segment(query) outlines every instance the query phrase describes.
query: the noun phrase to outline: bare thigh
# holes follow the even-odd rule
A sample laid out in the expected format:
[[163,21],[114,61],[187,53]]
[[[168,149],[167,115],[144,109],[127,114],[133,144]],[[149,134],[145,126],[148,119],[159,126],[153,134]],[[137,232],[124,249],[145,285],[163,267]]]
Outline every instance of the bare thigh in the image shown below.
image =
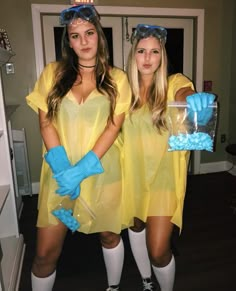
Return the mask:
[[45,277],[51,274],[55,270],[58,259],[61,253],[64,241],[67,231],[67,229],[64,224],[60,223],[58,225],[42,228],[37,228],[37,238],[36,253],[35,258],[33,264],[32,270],[35,275],[39,277]]
[[171,249],[171,237],[173,230],[174,225],[171,221],[171,217],[156,217],[152,216],[147,218],[146,227],[147,242],[147,246],[151,262],[154,266],[161,267],[165,266],[170,262],[172,254]]

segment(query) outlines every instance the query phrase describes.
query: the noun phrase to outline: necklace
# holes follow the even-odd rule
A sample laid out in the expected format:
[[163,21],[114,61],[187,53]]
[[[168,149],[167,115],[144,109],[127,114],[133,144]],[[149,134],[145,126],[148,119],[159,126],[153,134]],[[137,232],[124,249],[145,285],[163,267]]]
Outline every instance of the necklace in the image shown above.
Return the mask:
[[84,66],[86,65],[79,64],[80,67],[85,68],[93,68],[97,65],[88,66]]

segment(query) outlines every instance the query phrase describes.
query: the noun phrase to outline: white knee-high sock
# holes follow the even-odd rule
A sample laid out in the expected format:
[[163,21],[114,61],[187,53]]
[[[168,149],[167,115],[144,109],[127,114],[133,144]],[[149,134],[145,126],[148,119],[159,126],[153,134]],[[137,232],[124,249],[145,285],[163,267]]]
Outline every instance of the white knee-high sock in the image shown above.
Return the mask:
[[43,278],[36,277],[32,272],[31,275],[31,279],[32,287],[32,291],[52,291],[53,286],[55,281],[56,275],[56,271],[54,271],[50,276]]
[[167,266],[160,268],[153,266],[152,265],[154,273],[161,288],[161,291],[171,291],[173,290],[175,275],[175,260],[173,254],[170,262]]
[[151,276],[151,266],[148,254],[146,243],[146,229],[140,232],[135,232],[128,228],[128,232],[131,249],[138,268],[142,278],[150,278]]
[[109,286],[118,285],[120,284],[120,282],[122,271],[124,259],[124,247],[122,238],[121,238],[119,243],[115,248],[109,249],[102,247],[103,255],[107,274],[108,284]]

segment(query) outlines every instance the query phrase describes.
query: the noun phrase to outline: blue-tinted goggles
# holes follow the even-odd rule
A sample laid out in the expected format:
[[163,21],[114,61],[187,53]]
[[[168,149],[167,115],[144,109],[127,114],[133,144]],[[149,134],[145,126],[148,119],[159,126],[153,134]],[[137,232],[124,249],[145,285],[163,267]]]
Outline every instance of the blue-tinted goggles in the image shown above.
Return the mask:
[[72,23],[74,19],[80,18],[84,20],[92,22],[95,18],[99,19],[99,16],[97,12],[94,7],[95,6],[89,5],[81,5],[77,6],[73,6],[69,8],[62,11],[60,15],[59,20],[61,25],[67,25]]
[[133,31],[131,39],[131,42],[132,44],[135,38],[139,39],[146,38],[152,36],[156,37],[161,40],[164,40],[165,43],[167,39],[167,30],[163,27],[159,26],[142,24],[138,24],[135,30]]

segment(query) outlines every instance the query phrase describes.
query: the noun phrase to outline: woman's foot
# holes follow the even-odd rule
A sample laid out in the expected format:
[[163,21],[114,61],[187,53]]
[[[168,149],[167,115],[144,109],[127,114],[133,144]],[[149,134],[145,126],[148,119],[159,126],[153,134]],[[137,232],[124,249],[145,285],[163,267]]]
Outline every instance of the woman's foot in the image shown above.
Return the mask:
[[156,286],[152,280],[151,278],[146,278],[142,280],[143,284],[143,289],[141,290],[146,291],[156,291],[158,290]]

